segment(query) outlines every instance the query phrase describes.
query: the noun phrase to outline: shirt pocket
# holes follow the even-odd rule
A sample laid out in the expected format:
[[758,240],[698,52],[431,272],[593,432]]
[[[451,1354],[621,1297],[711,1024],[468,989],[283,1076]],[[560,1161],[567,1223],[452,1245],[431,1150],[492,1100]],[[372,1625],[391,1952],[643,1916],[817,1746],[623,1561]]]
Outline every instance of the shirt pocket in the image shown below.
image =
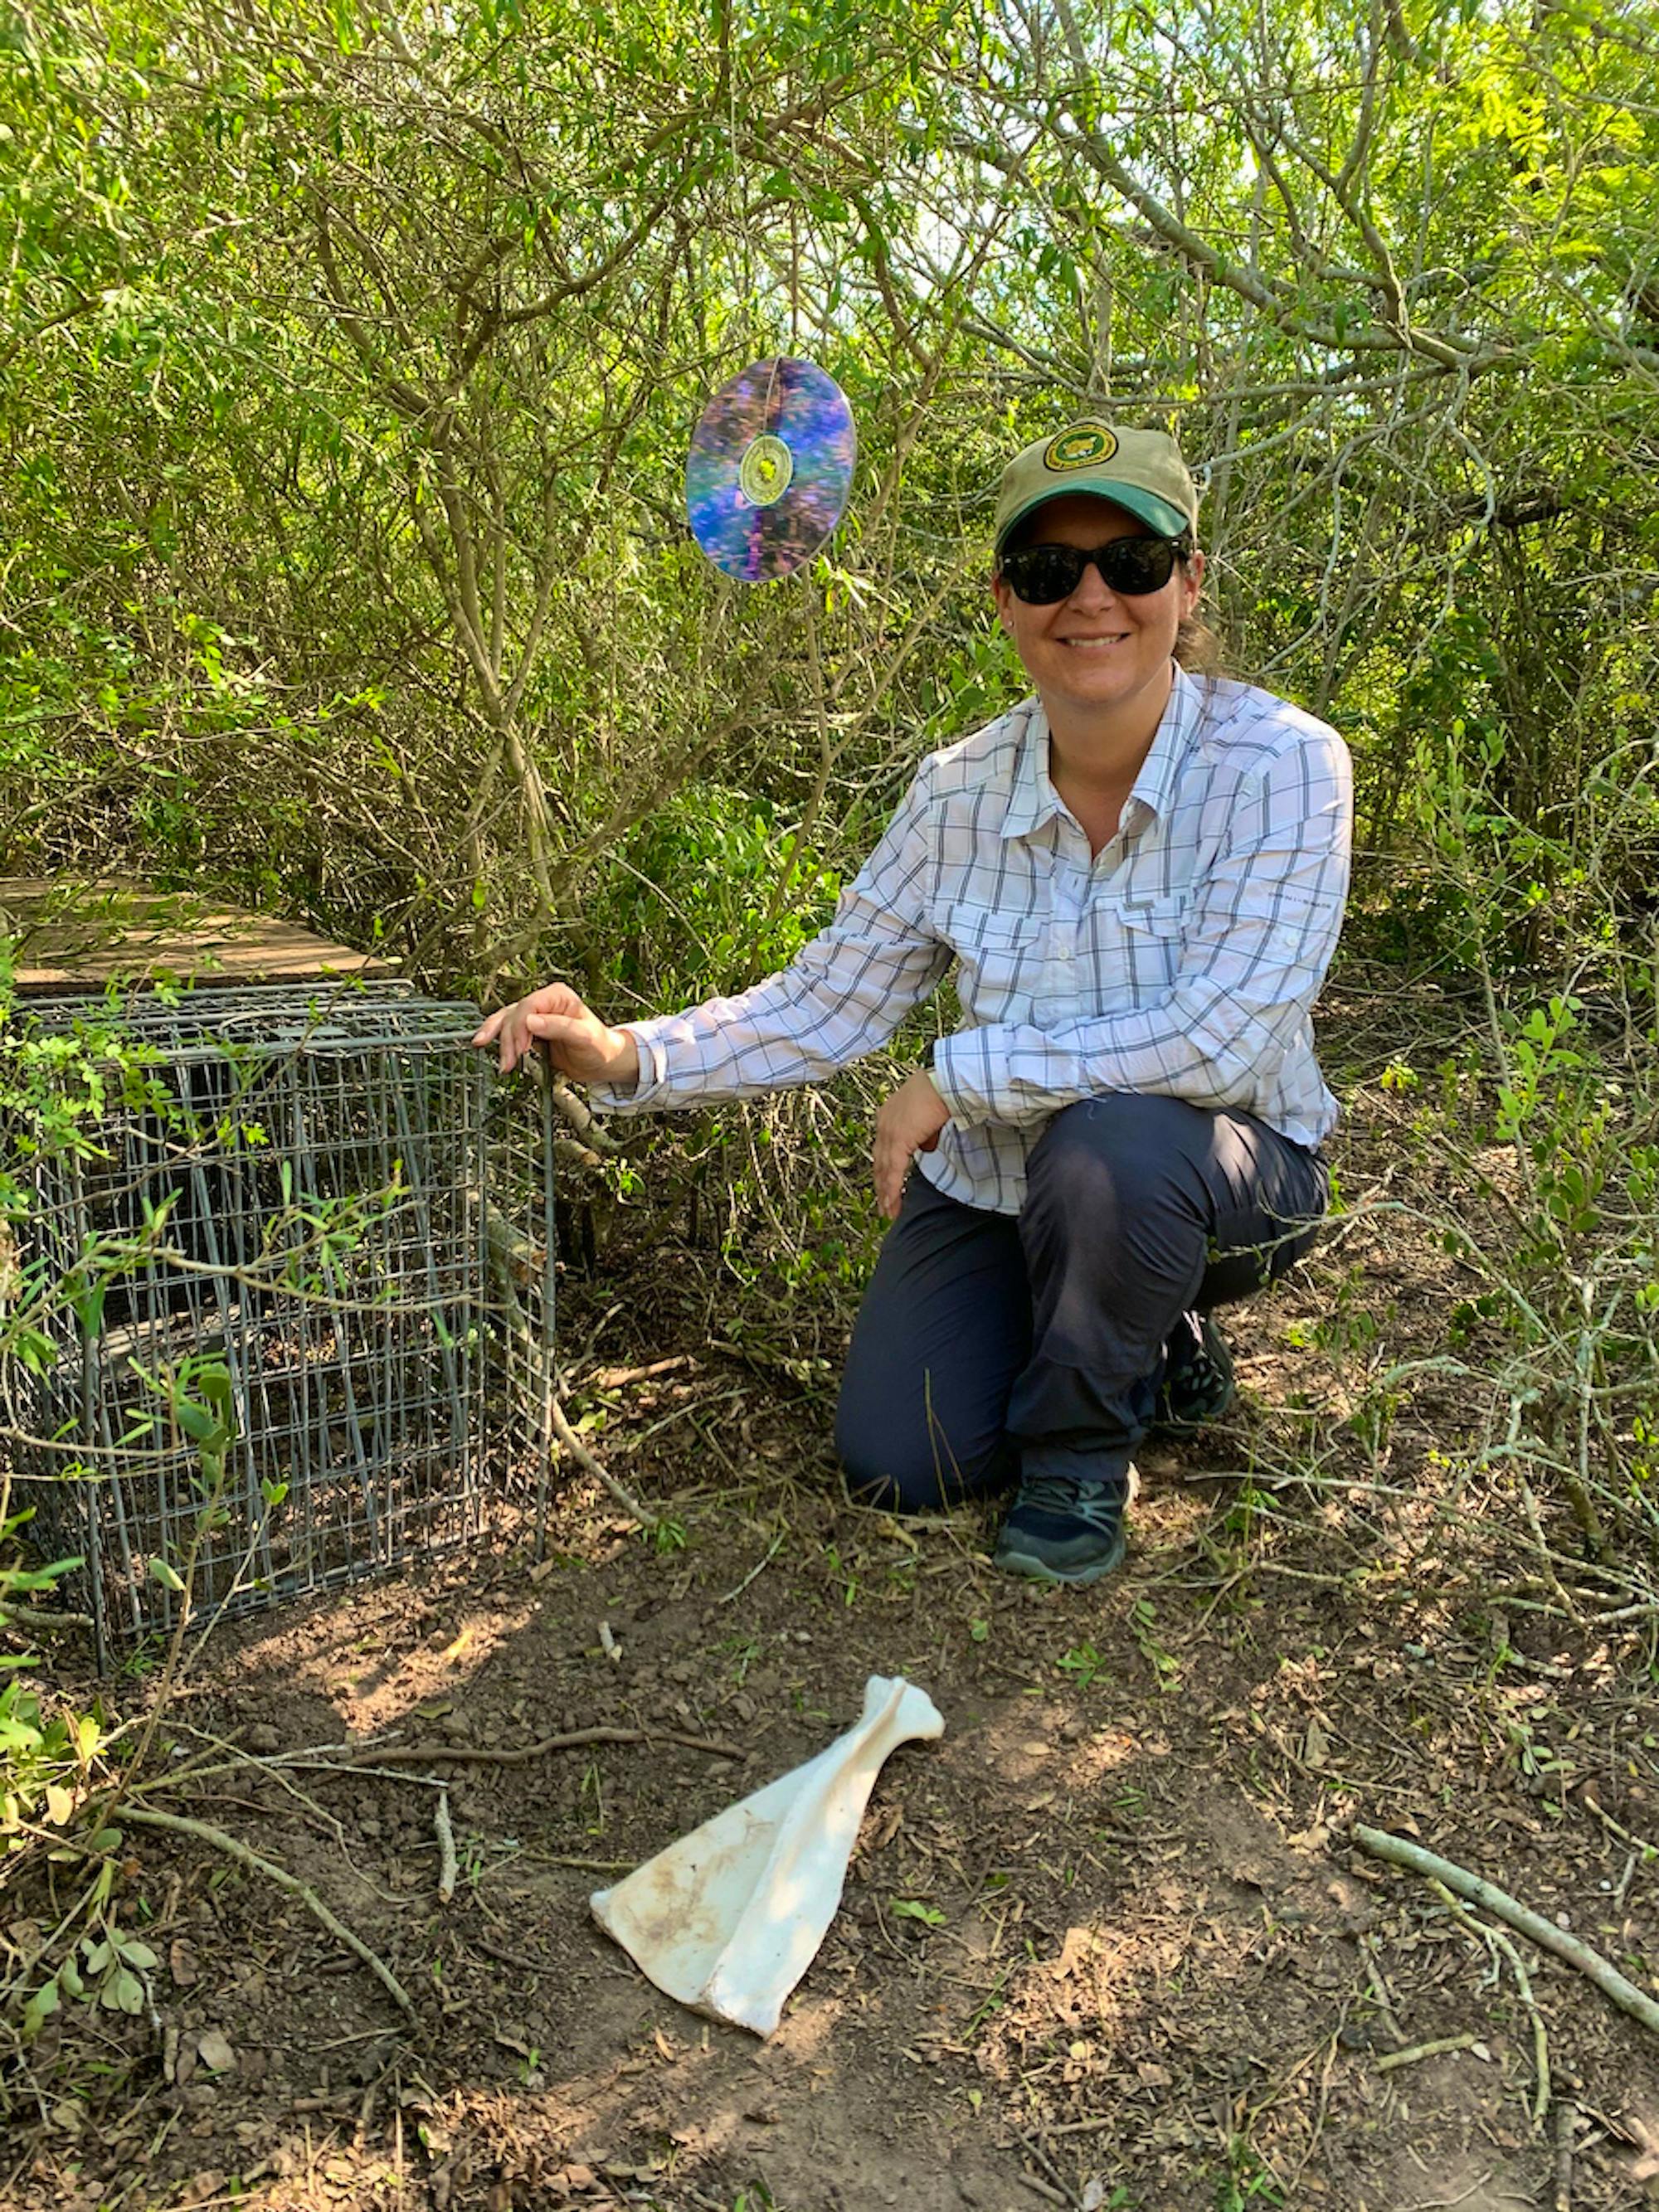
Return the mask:
[[1045,926],[1042,920],[958,903],[945,910],[944,933],[957,960],[957,994],[971,1025],[1030,1018],[1042,975]]
[[1113,1012],[1153,1004],[1168,995],[1180,970],[1184,935],[1192,912],[1189,901],[1176,899],[1099,901],[1089,908],[1085,925],[1097,984],[1101,1012]]

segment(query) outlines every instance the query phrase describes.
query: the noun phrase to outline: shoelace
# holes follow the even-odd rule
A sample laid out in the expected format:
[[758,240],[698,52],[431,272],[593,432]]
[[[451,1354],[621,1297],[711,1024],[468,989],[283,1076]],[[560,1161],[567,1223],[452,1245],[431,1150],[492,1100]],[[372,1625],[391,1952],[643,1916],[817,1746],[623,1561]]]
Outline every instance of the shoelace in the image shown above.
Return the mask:
[[1121,1502],[1115,1493],[1108,1490],[1091,1491],[1068,1477],[1050,1474],[1025,1478],[1020,1485],[1018,1504],[1056,1513],[1068,1514],[1094,1522],[1103,1507],[1115,1514],[1121,1510]]

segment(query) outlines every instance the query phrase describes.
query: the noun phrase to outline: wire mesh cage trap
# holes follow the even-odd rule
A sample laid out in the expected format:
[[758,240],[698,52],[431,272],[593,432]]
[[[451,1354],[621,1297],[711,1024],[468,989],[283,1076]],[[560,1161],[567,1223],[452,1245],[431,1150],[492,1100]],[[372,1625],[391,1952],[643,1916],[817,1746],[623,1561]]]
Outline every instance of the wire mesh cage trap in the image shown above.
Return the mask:
[[5,1378],[14,1463],[40,1549],[85,1561],[66,1586],[92,1613],[100,1653],[172,1626],[185,1598],[198,1623],[388,1568],[477,1534],[504,1460],[490,1445],[507,1419],[544,1448],[553,1341],[551,1146],[530,1138],[525,1118],[547,1113],[470,1045],[478,1012],[384,980],[346,988],[274,987],[143,996],[118,1009],[85,998],[35,1000],[29,1008],[53,1133],[16,1123],[0,1136],[22,1165],[13,1267],[42,1321]]

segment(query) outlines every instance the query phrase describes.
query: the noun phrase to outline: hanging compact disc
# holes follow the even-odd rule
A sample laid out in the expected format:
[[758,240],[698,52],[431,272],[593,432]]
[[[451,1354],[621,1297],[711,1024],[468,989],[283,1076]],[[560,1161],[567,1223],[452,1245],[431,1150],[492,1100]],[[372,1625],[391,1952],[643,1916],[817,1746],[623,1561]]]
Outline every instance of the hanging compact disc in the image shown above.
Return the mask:
[[757,361],[722,387],[708,404],[694,434],[686,467],[686,502],[692,532],[703,552],[724,572],[748,581],[764,581],[794,570],[822,545],[841,519],[848,499],[855,457],[855,430],[848,403],[835,380],[810,361],[779,356]]

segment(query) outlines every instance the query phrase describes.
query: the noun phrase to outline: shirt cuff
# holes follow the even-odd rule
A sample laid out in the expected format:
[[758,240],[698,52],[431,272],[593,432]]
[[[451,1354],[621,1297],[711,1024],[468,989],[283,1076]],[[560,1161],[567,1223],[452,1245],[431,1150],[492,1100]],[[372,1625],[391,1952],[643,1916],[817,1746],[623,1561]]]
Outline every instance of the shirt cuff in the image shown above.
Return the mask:
[[975,1048],[975,1040],[984,1032],[969,1030],[940,1038],[934,1044],[927,1070],[935,1088],[949,1110],[951,1120],[966,1127],[992,1120],[985,1090],[989,1070],[983,1069],[984,1053]]
[[640,1059],[640,1073],[635,1085],[628,1090],[601,1083],[588,1085],[590,1104],[605,1112],[623,1114],[646,1110],[660,1103],[667,1083],[666,1053],[649,1023],[617,1024],[635,1038]]

